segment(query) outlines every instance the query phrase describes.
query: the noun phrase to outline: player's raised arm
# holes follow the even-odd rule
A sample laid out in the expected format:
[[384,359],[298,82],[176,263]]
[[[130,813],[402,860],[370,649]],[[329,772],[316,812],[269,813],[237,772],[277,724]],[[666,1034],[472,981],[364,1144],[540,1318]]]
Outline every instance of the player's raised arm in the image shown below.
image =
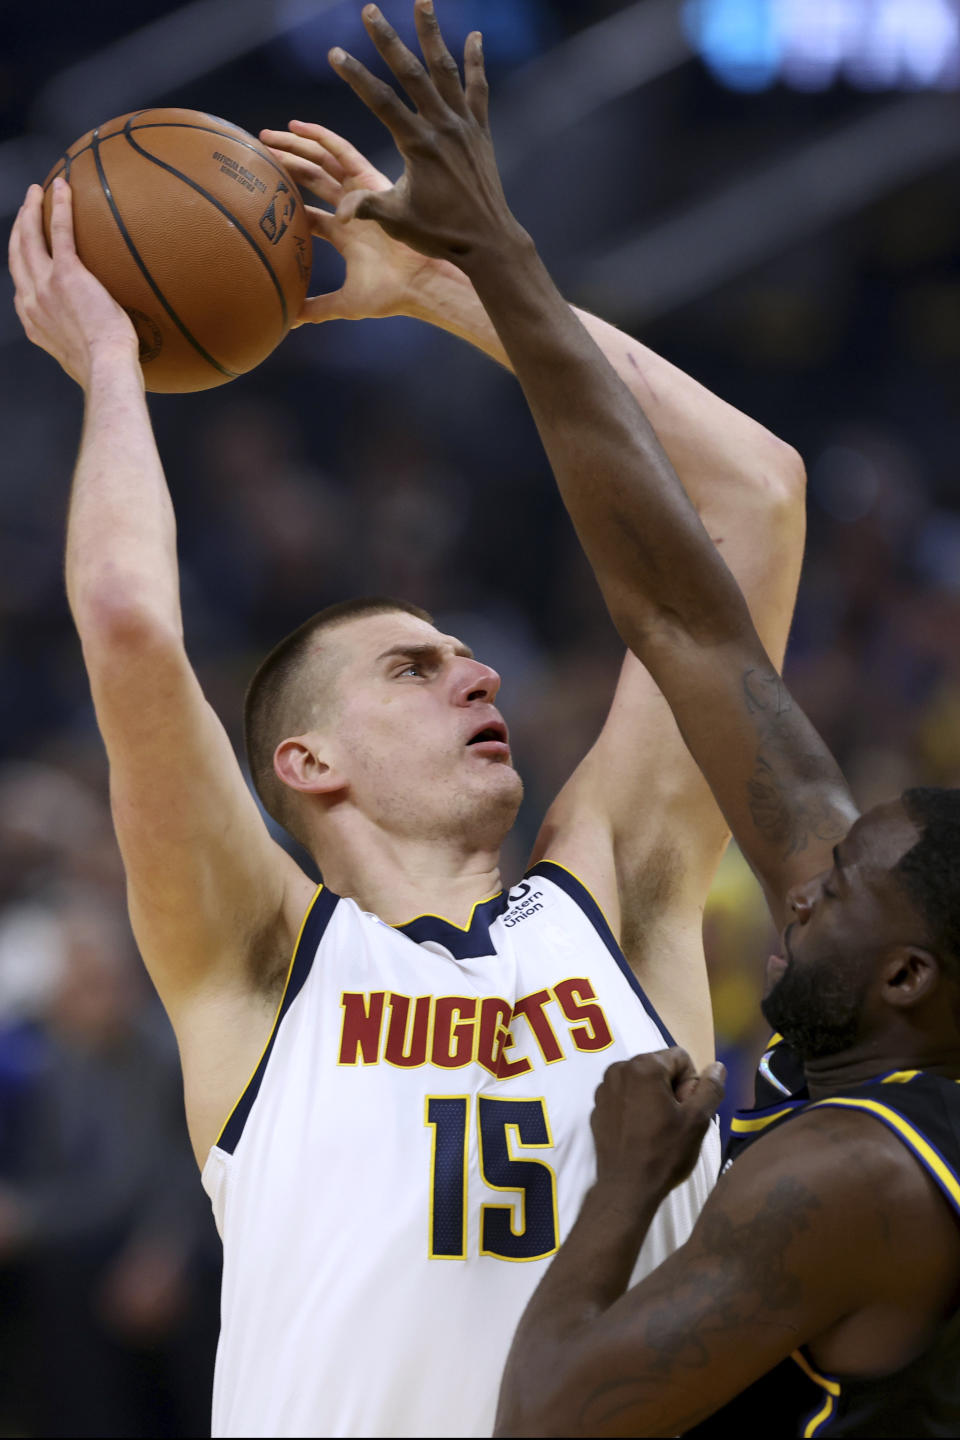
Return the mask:
[[[197,1004],[229,1003],[229,995],[255,997],[249,1016],[236,1015],[238,1049],[262,1043],[257,987],[272,979],[247,967],[258,941],[265,965],[282,963],[288,901],[303,908],[310,882],[270,838],[245,785],[227,736],[200,689],[183,647],[174,515],[146,407],[135,333],[126,315],[78,259],[74,246],[69,186],[56,181],[52,215],[52,257],[43,238],[40,186],[32,186],[11,235],[10,256],[18,313],[30,339],[53,355],[85,391],[85,418],[68,520],[66,567],[68,596],[82,645],[98,719],[110,761],[111,803],[127,876],[131,918],[141,952],[183,1043],[196,1018]],[[247,1076],[232,1086],[231,1101]]]
[[552,284],[529,237],[509,211],[500,184],[487,125],[487,97],[479,35],[467,39],[463,85],[439,33],[430,0],[418,0],[415,12],[425,66],[414,57],[373,5],[364,10],[365,23],[378,49],[417,109],[412,112],[393,91],[342,50],[331,52],[332,65],[390,130],[407,164],[403,178],[388,191],[353,191],[341,202],[340,217],[375,218],[389,235],[465,271],[483,302],[526,395],[563,495],[621,635],[660,685],[733,830],[777,907],[789,886],[825,866],[831,848],[855,813],[842,778],[822,742],[790,700],[756,633],[740,589],[711,541],[642,409]]

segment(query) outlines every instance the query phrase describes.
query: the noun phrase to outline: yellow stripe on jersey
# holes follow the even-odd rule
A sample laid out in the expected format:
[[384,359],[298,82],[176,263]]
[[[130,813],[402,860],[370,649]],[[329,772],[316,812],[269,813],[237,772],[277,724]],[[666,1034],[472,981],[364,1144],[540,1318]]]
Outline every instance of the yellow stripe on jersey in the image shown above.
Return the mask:
[[309,918],[324,888],[321,883],[313,896],[301,923],[286,974],[283,989],[271,1027],[256,1063],[250,1075],[225,1119],[213,1144],[214,1148],[218,1145],[229,1123],[248,1090],[261,1064],[276,1031],[302,938]]
[[735,1133],[740,1134],[749,1133],[761,1130],[786,1115],[792,1113],[797,1107],[791,1104],[770,1114],[749,1119],[741,1119],[738,1115],[731,1120],[731,1130]]
[[790,1358],[797,1364],[812,1381],[827,1392],[823,1407],[811,1417],[803,1431],[804,1437],[813,1437],[832,1414],[841,1392],[839,1384],[819,1374],[807,1360],[800,1350],[793,1352]]
[[915,1069],[911,1070],[896,1071],[882,1078],[881,1083],[906,1083],[913,1079],[920,1071]]
[[876,1115],[897,1132],[937,1179],[956,1207],[960,1211],[960,1181],[922,1134],[906,1121],[898,1112],[876,1101],[852,1097],[835,1097],[816,1102],[809,1109],[825,1106],[859,1109]]
[[828,1395],[821,1410],[812,1417],[803,1431],[804,1437],[814,1437],[820,1428],[829,1418],[833,1412],[835,1405],[835,1399],[833,1395]]

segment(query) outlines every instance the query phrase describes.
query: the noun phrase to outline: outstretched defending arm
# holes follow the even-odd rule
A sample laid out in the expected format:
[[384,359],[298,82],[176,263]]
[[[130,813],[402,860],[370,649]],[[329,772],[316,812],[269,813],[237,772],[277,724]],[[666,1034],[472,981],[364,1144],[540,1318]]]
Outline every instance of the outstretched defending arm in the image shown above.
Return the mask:
[[[32,186],[11,235],[10,256],[18,314],[30,339],[53,355],[85,392],[85,420],[69,512],[66,565],[68,594],[110,763],[111,804],[127,877],[131,920],[141,953],[177,1031],[183,1057],[191,1128],[201,1156],[250,1069],[270,1023],[269,989],[280,969],[297,906],[302,913],[312,888],[303,873],[270,838],[240,773],[229,739],[200,689],[183,647],[174,517],[145,402],[135,334],[128,318],[80,262],[74,249],[70,187],[56,180],[51,226],[53,256],[43,240],[40,186]],[[221,1017],[212,1026],[198,1019],[202,1010]],[[206,1079],[191,1092],[201,1067]]]
[[855,812],[842,778],[813,728],[792,706],[755,630],[742,593],[705,530],[642,409],[552,284],[530,240],[505,205],[486,121],[486,86],[478,34],[467,40],[464,85],[437,29],[429,0],[417,0],[416,17],[426,68],[410,53],[374,6],[365,8],[364,19],[376,46],[418,109],[411,111],[391,89],[341,50],[331,52],[332,65],[390,130],[407,164],[402,180],[387,192],[352,191],[341,204],[340,217],[375,218],[387,233],[421,252],[453,263],[468,275],[495,328],[528,400],[566,504],[621,634],[664,691],[685,738],[776,908],[791,884],[823,866],[835,839],[847,829]]

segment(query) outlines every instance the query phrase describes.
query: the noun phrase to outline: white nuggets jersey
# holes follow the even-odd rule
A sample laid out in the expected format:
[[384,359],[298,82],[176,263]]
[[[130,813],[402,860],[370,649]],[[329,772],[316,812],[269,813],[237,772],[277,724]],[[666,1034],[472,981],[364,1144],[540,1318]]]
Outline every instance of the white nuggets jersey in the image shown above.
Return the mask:
[[[560,865],[543,861],[511,891],[478,904],[466,929],[431,915],[394,928],[321,886],[304,921],[274,1028],[257,1069],[206,1160],[203,1176],[224,1245],[222,1324],[214,1386],[214,1436],[481,1436],[491,1434],[505,1356],[525,1304],[576,1216],[596,1173],[590,1118],[596,1088],[611,1062],[673,1043],[642,991],[592,896]],[[712,1125],[696,1170],[662,1205],[643,1247],[636,1275],[646,1274],[685,1240],[716,1177],[720,1158],[716,1127]]]

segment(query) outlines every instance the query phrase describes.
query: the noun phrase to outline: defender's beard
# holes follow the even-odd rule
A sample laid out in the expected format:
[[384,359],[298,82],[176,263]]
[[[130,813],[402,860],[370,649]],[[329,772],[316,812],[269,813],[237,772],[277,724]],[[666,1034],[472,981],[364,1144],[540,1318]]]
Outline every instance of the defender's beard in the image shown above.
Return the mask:
[[842,960],[832,956],[827,960],[801,967],[792,959],[780,979],[763,1001],[761,1007],[765,1019],[787,1042],[801,1060],[814,1060],[843,1052],[852,1046],[858,1034],[867,983],[860,975],[844,974]]

